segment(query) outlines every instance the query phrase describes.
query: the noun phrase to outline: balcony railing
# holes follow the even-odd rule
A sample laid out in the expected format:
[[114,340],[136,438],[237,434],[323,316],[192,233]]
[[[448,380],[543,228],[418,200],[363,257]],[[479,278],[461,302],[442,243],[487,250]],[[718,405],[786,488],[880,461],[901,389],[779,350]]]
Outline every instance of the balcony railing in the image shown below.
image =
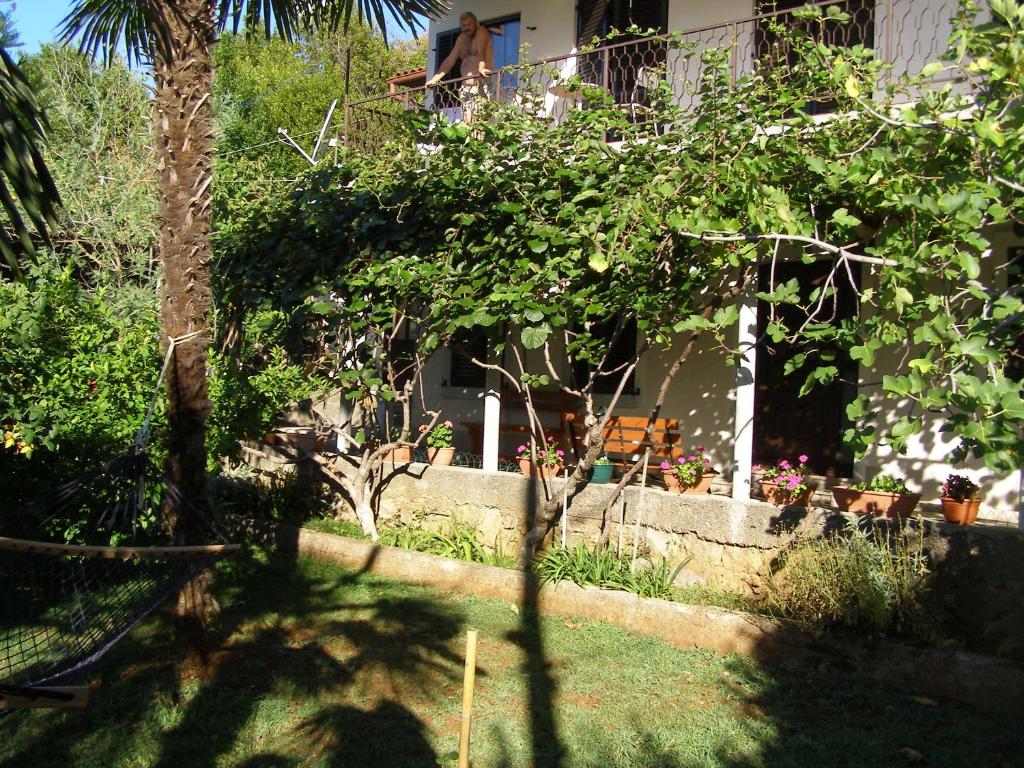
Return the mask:
[[937,60],[946,49],[958,0],[828,0],[811,4],[824,10],[833,5],[849,14],[849,22],[802,20],[788,10],[662,36],[620,37],[591,51],[563,55],[503,68],[484,78],[463,78],[446,81],[434,87],[422,87],[347,103],[344,112],[344,142],[351,150],[372,154],[390,141],[414,140],[407,112],[414,109],[430,120],[442,116],[451,123],[468,119],[484,99],[510,104],[556,124],[582,103],[588,85],[603,89],[614,103],[639,115],[650,106],[649,95],[666,83],[676,104],[685,109],[694,108],[699,97],[696,86],[701,78],[705,52],[713,48],[727,53],[732,82],[767,62],[772,66],[785,65],[790,55],[779,43],[774,25],[800,26],[826,43],[842,46],[864,45],[889,64],[888,77],[895,78],[919,72],[925,64]]

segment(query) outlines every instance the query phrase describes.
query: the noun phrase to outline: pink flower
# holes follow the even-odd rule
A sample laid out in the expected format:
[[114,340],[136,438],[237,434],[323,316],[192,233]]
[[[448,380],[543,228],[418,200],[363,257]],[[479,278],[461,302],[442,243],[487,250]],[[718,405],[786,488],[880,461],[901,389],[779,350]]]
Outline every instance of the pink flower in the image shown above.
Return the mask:
[[668,470],[671,469],[671,464],[667,461],[662,461],[660,465],[660,469],[664,470]]
[[681,464],[685,463],[685,459],[681,456],[677,458],[677,463]]
[[692,455],[690,456],[688,456],[686,460],[687,462],[691,462],[695,460],[696,458],[696,456]]
[[444,424],[445,427],[450,429],[453,427],[453,423],[449,420],[445,420]]
[[557,451],[556,449],[556,454],[559,458],[564,457],[565,454],[563,450],[559,449]]
[[525,453],[527,450],[527,446],[522,444],[517,447],[517,452],[520,453]]
[[795,490],[799,486],[800,482],[798,478],[791,477],[787,483],[787,489],[791,491]]
[[699,446],[697,449],[698,452],[701,453],[705,452],[705,448],[703,446]]
[[757,472],[761,472],[765,469],[762,465],[758,464],[754,464],[752,468],[752,471]]
[[539,456],[537,457],[543,458],[546,456],[547,452],[545,451],[539,451],[537,455]]
[[790,469],[791,465],[789,461],[785,459],[784,459],[779,462],[779,466],[783,469]]
[[802,465],[803,464],[807,462],[809,457],[806,455],[799,455],[798,459]]

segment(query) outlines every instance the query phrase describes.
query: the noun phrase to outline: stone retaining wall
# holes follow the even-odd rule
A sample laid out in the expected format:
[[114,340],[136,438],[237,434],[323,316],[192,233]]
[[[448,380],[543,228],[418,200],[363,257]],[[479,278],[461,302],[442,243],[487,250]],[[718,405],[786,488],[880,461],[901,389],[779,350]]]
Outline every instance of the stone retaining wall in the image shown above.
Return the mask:
[[[857,524],[857,518],[819,507],[782,509],[760,501],[736,501],[726,496],[673,494],[657,488],[630,486],[612,512],[610,540],[614,546],[619,542],[619,514],[623,515],[622,540],[628,553],[637,530],[641,553],[686,563],[680,583],[703,583],[738,592],[750,592],[771,567],[780,550],[798,536],[813,536]],[[961,527],[933,521],[920,521],[924,545],[931,557],[935,578],[932,598],[943,607],[945,630],[974,650],[996,652],[1024,659],[1024,534],[1012,528],[979,526]],[[483,474],[480,470],[414,464],[389,469],[390,478],[380,499],[379,518],[382,526],[398,521],[440,531],[454,520],[477,529],[481,543],[514,552],[518,547],[527,507],[529,479],[510,473]],[[570,508],[567,537],[570,544],[581,541],[591,545],[598,540],[601,516],[613,486],[590,486],[579,493]],[[252,456],[260,468],[270,470],[284,466],[281,461],[262,454]],[[561,480],[552,485],[557,494]],[[561,537],[560,526],[552,535]]]

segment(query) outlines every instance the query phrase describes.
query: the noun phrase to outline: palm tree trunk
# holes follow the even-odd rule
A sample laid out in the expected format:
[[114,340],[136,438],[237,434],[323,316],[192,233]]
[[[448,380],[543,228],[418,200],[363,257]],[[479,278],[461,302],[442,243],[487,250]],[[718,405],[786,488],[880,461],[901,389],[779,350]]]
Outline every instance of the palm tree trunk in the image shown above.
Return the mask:
[[[205,421],[210,409],[206,378],[206,355],[211,299],[210,184],[212,176],[213,127],[211,110],[212,66],[211,47],[215,35],[212,0],[162,0],[156,10],[158,18],[154,26],[164,35],[156,40],[153,65],[159,189],[159,254],[162,267],[161,324],[164,338],[177,338],[197,331],[202,333],[177,347],[167,377],[169,434],[168,441],[167,478],[171,492],[167,494],[163,511],[177,544],[202,543],[211,512],[206,483]],[[181,591],[176,610],[176,631],[193,660],[202,660],[204,628],[217,608],[209,593],[209,578],[199,578]]]

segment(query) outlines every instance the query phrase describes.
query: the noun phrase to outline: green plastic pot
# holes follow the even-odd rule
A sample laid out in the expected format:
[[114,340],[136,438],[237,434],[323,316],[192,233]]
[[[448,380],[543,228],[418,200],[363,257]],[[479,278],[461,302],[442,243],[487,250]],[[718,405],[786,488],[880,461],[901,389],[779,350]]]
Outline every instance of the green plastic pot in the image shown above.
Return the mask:
[[591,467],[589,477],[590,482],[596,484],[601,484],[609,482],[613,476],[614,465],[610,463],[608,464],[596,464]]

